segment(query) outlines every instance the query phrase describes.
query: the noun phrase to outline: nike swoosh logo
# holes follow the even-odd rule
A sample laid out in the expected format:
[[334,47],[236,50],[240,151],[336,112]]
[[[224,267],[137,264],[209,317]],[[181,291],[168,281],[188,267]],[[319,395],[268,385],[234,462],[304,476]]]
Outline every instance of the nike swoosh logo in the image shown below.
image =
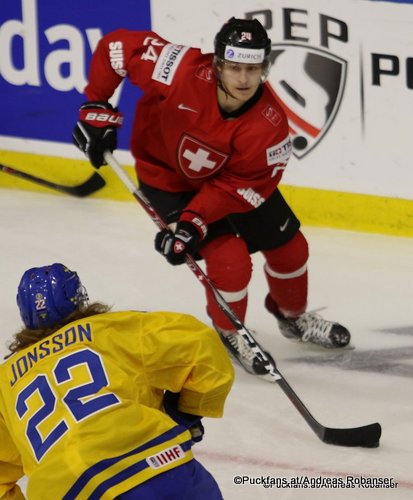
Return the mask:
[[290,218],[286,218],[288,219],[284,222],[284,224],[279,227],[280,231],[282,232],[287,228]]
[[178,105],[178,109],[183,110],[189,111],[191,112],[198,113],[198,111],[185,105],[182,103]]

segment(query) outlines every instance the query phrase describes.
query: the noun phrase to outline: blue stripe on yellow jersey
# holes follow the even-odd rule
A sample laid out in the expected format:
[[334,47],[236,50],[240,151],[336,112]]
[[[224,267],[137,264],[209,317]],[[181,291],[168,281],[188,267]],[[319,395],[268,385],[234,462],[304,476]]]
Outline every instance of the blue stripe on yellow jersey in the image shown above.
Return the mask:
[[[127,457],[134,456],[142,453],[140,452],[146,451],[158,444],[162,444],[166,441],[185,431],[183,427],[178,426],[152,440],[144,445],[136,448],[120,456],[102,460],[85,471],[69,490],[62,500],[69,500],[77,497],[88,482],[94,477],[101,472]],[[174,452],[174,450],[168,450],[170,453],[160,452],[155,456],[138,460],[127,468],[122,470],[121,472],[100,484],[89,496],[91,500],[94,498],[98,499],[103,497],[103,495],[107,489],[122,481],[127,477],[134,475],[151,466],[157,466],[158,459],[163,457],[165,465],[174,458],[172,455],[179,455],[181,450],[187,452],[191,446],[191,441],[189,440],[180,445],[180,448]],[[151,460],[154,460],[159,457],[153,464]]]

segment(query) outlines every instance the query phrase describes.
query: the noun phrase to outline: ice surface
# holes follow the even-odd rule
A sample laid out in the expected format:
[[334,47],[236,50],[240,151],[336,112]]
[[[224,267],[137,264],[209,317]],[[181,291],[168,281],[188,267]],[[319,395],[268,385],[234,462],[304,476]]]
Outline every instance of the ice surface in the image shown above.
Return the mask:
[[[413,239],[304,227],[304,231],[310,243],[310,308],[326,307],[322,316],[341,322],[351,330],[353,350],[331,351],[285,340],[279,333],[274,319],[266,313],[263,304],[266,288],[260,255],[254,255],[254,274],[250,289],[250,305],[246,324],[257,332],[257,338],[273,355],[282,373],[317,420],[328,427],[350,427],[379,421],[383,428],[381,446],[376,449],[344,448],[325,444],[320,441],[277,385],[259,380],[237,368],[235,385],[229,397],[224,419],[206,421],[206,437],[194,450],[197,458],[217,477],[225,499],[372,499],[407,499],[413,497],[413,312]],[[134,200],[129,203],[74,198],[2,189],[0,193],[0,252],[1,356],[7,352],[5,342],[21,325],[15,301],[16,287],[23,272],[29,267],[61,262],[78,272],[92,299],[114,304],[114,309],[175,310],[193,314],[207,323],[202,287],[185,266],[177,268],[168,265],[153,249],[154,225]],[[349,476],[368,478],[391,478],[399,484],[396,489],[340,488],[265,488],[261,485],[234,485],[234,476],[285,478],[345,478]]]

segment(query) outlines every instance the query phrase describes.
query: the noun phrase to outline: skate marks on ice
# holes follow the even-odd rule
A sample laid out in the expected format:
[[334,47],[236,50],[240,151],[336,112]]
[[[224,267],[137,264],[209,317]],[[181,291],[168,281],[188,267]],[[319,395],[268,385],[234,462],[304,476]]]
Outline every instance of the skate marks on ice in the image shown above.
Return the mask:
[[[379,329],[373,330],[379,334],[389,334],[406,337],[406,344],[395,347],[384,347],[380,349],[373,349],[365,350],[357,349],[341,351],[336,351],[329,353],[311,354],[304,356],[289,358],[289,361],[297,363],[312,365],[336,367],[345,370],[357,371],[399,376],[413,379],[413,326],[407,326],[401,327]],[[408,342],[407,339],[411,339],[412,342]]]
[[413,338],[413,325],[411,326],[402,327],[398,327],[390,328],[392,327],[381,329],[376,329],[375,331],[377,332],[394,334],[399,335],[404,335],[411,336],[412,340]]

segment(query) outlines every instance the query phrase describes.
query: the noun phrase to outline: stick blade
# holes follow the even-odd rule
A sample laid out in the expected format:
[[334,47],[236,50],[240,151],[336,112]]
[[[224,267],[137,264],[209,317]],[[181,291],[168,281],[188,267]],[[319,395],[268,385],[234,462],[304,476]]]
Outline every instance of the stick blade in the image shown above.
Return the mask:
[[50,181],[21,170],[1,164],[0,165],[0,171],[23,179],[27,181],[31,181],[37,184],[62,193],[82,198],[90,195],[102,188],[106,185],[105,180],[96,172],[85,181],[78,185],[73,186],[69,186]]
[[382,429],[379,423],[373,423],[362,427],[342,429],[332,428],[325,428],[324,435],[319,437],[322,441],[328,444],[343,446],[356,447],[375,448],[379,446]]
[[95,171],[92,176],[83,183],[77,186],[66,187],[63,191],[74,196],[81,197],[86,197],[104,187],[106,184],[105,180]]

